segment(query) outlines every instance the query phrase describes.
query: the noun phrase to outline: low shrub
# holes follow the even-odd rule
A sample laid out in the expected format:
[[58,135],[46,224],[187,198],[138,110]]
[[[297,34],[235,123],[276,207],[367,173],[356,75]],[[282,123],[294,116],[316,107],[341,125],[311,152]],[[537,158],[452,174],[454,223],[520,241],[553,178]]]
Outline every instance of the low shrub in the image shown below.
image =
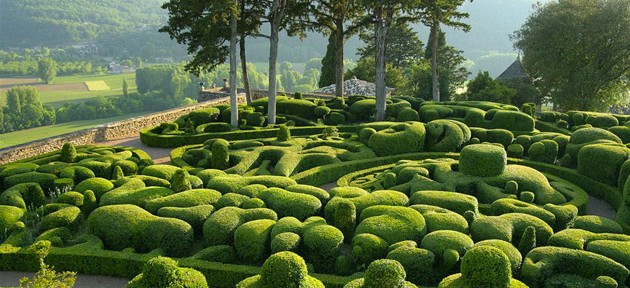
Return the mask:
[[364,209],[360,214],[360,220],[354,233],[359,234],[367,233],[375,235],[385,240],[390,244],[406,240],[420,241],[426,233],[427,229],[424,219],[420,213],[412,208],[395,206],[376,205]]
[[485,246],[489,246],[497,248],[503,252],[508,258],[510,262],[510,266],[512,271],[512,275],[516,275],[520,270],[523,256],[515,246],[508,242],[502,240],[494,239],[486,240],[475,243],[473,247]]
[[104,194],[114,188],[114,184],[105,178],[101,178],[97,177],[98,178],[90,178],[83,181],[77,184],[74,188],[75,191],[83,193],[89,190],[93,191],[98,200]]
[[473,176],[484,177],[497,176],[504,172],[507,162],[507,153],[500,147],[488,144],[477,144],[473,145],[469,145],[463,148],[460,154],[459,170],[465,174]]
[[261,219],[267,219],[276,221],[278,218],[276,212],[270,209],[265,208],[251,209],[243,209],[235,207],[224,207],[211,214],[204,223],[203,228],[203,234],[205,243],[209,246],[220,245],[229,245],[233,244],[234,232],[239,226],[250,221]]
[[53,187],[53,183],[58,177],[53,174],[44,173],[36,172],[28,172],[14,175],[6,177],[3,181],[3,185],[4,189],[6,189],[19,184],[30,182],[37,183],[44,189],[48,189]]
[[423,204],[441,207],[462,215],[467,211],[472,211],[475,215],[479,214],[478,206],[478,202],[476,198],[472,196],[456,192],[438,191],[418,191],[413,194],[410,199],[410,204]]
[[425,142],[425,126],[421,123],[416,123],[410,124],[406,123],[402,123],[390,127],[372,134],[369,138],[367,145],[370,148],[379,156],[383,156],[408,153],[423,151]]
[[559,147],[558,143],[552,140],[545,139],[538,142],[532,143],[528,150],[528,153],[530,160],[541,162],[545,163],[554,164],[558,155]]
[[461,215],[450,210],[436,206],[428,205],[419,204],[415,205],[411,205],[410,208],[414,209],[421,213],[425,220],[427,227],[427,232],[432,232],[442,230],[449,230],[456,231],[467,234],[468,232],[468,224],[465,218]]
[[27,207],[32,207],[36,208],[44,205],[48,202],[44,193],[43,189],[36,183],[29,182],[15,185],[3,191],[0,195],[0,205],[5,205],[17,207],[23,209],[27,209]]
[[272,255],[266,260],[262,267],[261,274],[243,280],[236,285],[237,288],[295,288],[301,287],[306,288],[324,288],[322,282],[308,275],[307,265],[300,256],[292,252],[284,251]]
[[196,234],[201,235],[203,229],[203,225],[206,219],[213,213],[215,209],[212,205],[197,205],[199,206],[185,207],[162,207],[155,213],[157,216],[164,217],[174,218],[182,220],[186,222],[192,226]]
[[601,216],[591,215],[583,215],[575,218],[572,228],[585,230],[596,233],[612,233],[623,234],[623,229],[618,223],[611,219],[606,218]]
[[471,131],[466,125],[458,121],[450,120],[440,119],[431,121],[426,124],[426,150],[434,152],[455,152],[460,150],[463,145],[470,141],[471,137]]
[[553,229],[545,222],[537,217],[521,213],[510,213],[497,216],[488,216],[475,219],[470,226],[471,237],[476,242],[492,239],[497,239],[509,242],[514,244],[514,246],[519,247],[519,243],[523,241],[522,236],[527,228],[531,226],[535,228],[535,242],[536,246],[544,246],[553,233]]
[[151,199],[147,201],[145,206],[146,210],[154,214],[161,208],[166,207],[192,207],[202,205],[207,205],[216,203],[221,198],[221,194],[215,190],[207,189],[193,189],[190,190],[158,198]]
[[270,252],[271,234],[272,229],[276,222],[276,221],[268,219],[261,219],[248,222],[241,225],[234,231],[234,246],[237,253],[240,258],[247,262],[254,263],[260,262],[268,257]]
[[260,192],[257,197],[264,201],[267,207],[277,212],[279,217],[292,216],[297,218],[303,220],[311,216],[317,215],[322,207],[322,204],[320,200],[314,196],[298,193],[288,191],[281,188],[269,188]]
[[145,253],[158,248],[162,249],[169,255],[178,257],[187,256],[192,248],[194,233],[193,228],[187,223],[179,219],[158,217],[153,215],[139,207],[133,205],[126,204],[122,205],[111,205],[98,208],[91,213],[88,218],[88,225],[91,232],[102,240],[107,249],[120,250],[130,247],[134,248],[138,252]]
[[381,259],[373,262],[367,268],[363,278],[360,278],[352,281],[345,285],[344,288],[392,287],[401,288],[414,288],[418,286],[406,281],[405,280],[407,275],[403,266],[397,261],[389,259]]
[[190,268],[180,268],[175,260],[165,257],[158,256],[146,262],[143,268],[142,273],[133,278],[126,287],[133,288],[171,287],[192,288],[201,288],[208,287],[205,276],[198,271]]
[[619,172],[623,164],[628,158],[630,155],[630,149],[620,146],[613,146],[602,144],[596,144],[592,145],[587,145],[581,148],[579,151],[577,159],[577,169],[579,173],[587,176],[600,182],[613,186],[617,185],[619,177]]
[[71,229],[76,229],[83,220],[83,215],[81,211],[78,207],[71,206],[56,211],[46,215],[41,220],[40,225],[40,229],[43,231],[50,230],[48,229],[63,227]]

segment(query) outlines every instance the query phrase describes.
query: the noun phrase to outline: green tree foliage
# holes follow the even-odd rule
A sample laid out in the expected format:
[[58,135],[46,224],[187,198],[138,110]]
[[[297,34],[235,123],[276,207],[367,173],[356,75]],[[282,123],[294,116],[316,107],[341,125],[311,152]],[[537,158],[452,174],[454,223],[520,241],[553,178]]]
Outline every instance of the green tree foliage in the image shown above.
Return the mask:
[[125,97],[127,97],[129,95],[128,90],[128,83],[126,79],[123,79],[122,88],[124,98]]
[[29,288],[45,288],[49,287],[68,288],[74,287],[76,279],[76,272],[58,272],[53,269],[55,268],[44,263],[44,259],[48,254],[52,244],[48,241],[39,241],[33,244],[34,253],[39,257],[39,269],[31,280],[26,277],[20,279],[20,287]]
[[[418,61],[421,60],[424,53],[423,44],[419,38],[418,33],[411,28],[408,23],[395,23],[390,29],[388,33],[388,39],[385,48],[387,52],[387,63],[396,68],[403,69],[409,65]],[[366,33],[361,33],[360,38],[367,44],[363,47],[358,49],[358,53],[362,58],[374,56],[376,52],[373,40],[375,36],[373,31],[369,31]]]
[[482,101],[489,101],[508,104],[511,103],[511,99],[516,95],[517,91],[503,85],[490,77],[488,71],[479,72],[475,79],[471,80],[467,85],[467,91],[466,98],[467,100]]
[[46,84],[50,84],[51,81],[56,77],[57,73],[57,63],[53,60],[49,58],[45,58],[38,61],[38,71],[37,76],[46,82]]
[[[466,60],[463,56],[463,51],[450,46],[446,45],[445,33],[439,30],[439,35],[437,53],[438,80],[440,100],[445,101],[451,100],[455,94],[456,89],[462,86],[465,82],[470,74],[470,73],[464,66]],[[424,95],[421,97],[428,100],[433,98],[434,93],[433,89],[434,83],[433,79],[427,83],[431,92],[431,97]],[[425,49],[425,59],[433,61],[433,49]],[[428,43],[434,43],[434,34],[430,32]],[[431,64],[432,72],[433,77],[433,64]]]
[[7,106],[3,107],[4,113],[4,132],[10,132],[16,130],[29,128],[44,125],[53,124],[55,120],[54,112],[53,108],[47,106],[43,106],[40,101],[37,89],[31,86],[17,86],[10,89],[6,92],[7,100]]
[[[368,56],[360,59],[357,63],[357,66],[350,70],[346,74],[346,78],[356,77],[359,79],[371,82],[376,82],[376,69],[375,58],[372,56]],[[397,90],[401,90],[405,88],[409,82],[404,74],[404,70],[400,68],[395,67],[390,63],[386,64],[387,68],[385,74],[385,84],[389,87],[393,88]]]
[[543,95],[551,97],[552,102],[558,104],[562,110],[595,110],[602,111],[626,99],[629,85],[630,57],[630,3],[625,0],[568,0],[537,5],[536,10],[513,36],[515,47],[524,52],[523,64],[533,79],[538,79],[535,83]]
[[336,48],[335,35],[330,35],[328,39],[328,43],[325,56],[321,61],[322,66],[321,69],[321,75],[319,79],[318,86],[323,87],[331,85],[335,83],[336,71],[336,53],[335,55]]

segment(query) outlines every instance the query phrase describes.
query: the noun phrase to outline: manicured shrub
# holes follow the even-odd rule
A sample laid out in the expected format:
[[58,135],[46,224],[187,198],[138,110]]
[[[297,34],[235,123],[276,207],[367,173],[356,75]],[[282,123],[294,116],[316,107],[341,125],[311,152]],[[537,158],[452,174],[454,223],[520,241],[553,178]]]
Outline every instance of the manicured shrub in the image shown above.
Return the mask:
[[251,113],[246,116],[246,122],[248,126],[253,126],[260,127],[264,126],[264,125],[266,121],[266,117],[262,113],[258,112],[253,112],[255,113]]
[[411,208],[394,206],[377,205],[366,208],[360,214],[360,220],[355,232],[357,234],[367,233],[375,235],[383,239],[391,244],[402,241],[407,240],[419,241],[426,233],[426,224],[421,214],[417,211]]
[[188,223],[178,219],[157,217],[139,207],[133,205],[125,204],[123,205],[111,205],[98,208],[91,213],[88,218],[88,225],[91,232],[102,240],[107,249],[120,250],[130,247],[134,248],[138,252],[142,253],[161,248],[169,255],[182,257],[187,256],[192,247],[194,234],[193,229]]
[[519,165],[506,165],[502,174],[494,177],[484,179],[485,182],[496,187],[505,187],[505,184],[509,181],[514,181],[518,183],[518,190],[521,191],[519,196],[526,194],[525,190],[532,193],[536,196],[534,202],[539,205],[543,205],[550,203],[559,205],[568,202],[565,196],[557,190],[553,188],[545,176],[540,172],[530,167]]
[[191,112],[187,115],[194,124],[196,126],[206,123],[215,122],[217,121],[220,115],[220,110],[217,108],[213,107],[209,107],[207,108],[199,109]]
[[513,199],[504,198],[495,201],[491,204],[490,209],[491,215],[496,216],[505,214],[510,213],[522,213],[534,216],[544,221],[551,226],[554,227],[556,222],[556,218],[554,214],[540,207],[533,204],[528,203]]
[[203,249],[198,252],[192,256],[193,259],[197,259],[214,262],[227,263],[233,263],[237,258],[236,253],[233,247],[228,245],[219,245],[215,246],[211,246]]
[[252,209],[243,209],[235,207],[226,207],[218,210],[212,214],[208,218],[204,223],[203,232],[205,242],[208,246],[219,245],[229,245],[233,244],[234,232],[241,224],[251,221],[261,219],[268,219],[276,221],[278,218],[276,213],[272,210],[264,208]]
[[277,141],[282,141],[280,142],[292,140],[291,139],[291,133],[289,128],[285,125],[280,125],[277,134]]
[[325,123],[328,125],[340,125],[345,124],[347,120],[345,115],[342,113],[336,111],[332,111],[329,115],[327,115],[325,119]]
[[103,159],[99,159],[89,158],[80,161],[77,165],[87,168],[94,172],[96,177],[109,178],[112,174],[113,167],[110,161]]
[[72,166],[64,168],[59,174],[59,177],[64,178],[69,178],[73,179],[74,183],[79,183],[83,181],[84,180],[95,177],[95,176],[94,172],[89,169],[85,167],[79,166]]
[[240,258],[247,262],[256,263],[268,257],[271,240],[271,236],[270,238],[271,231],[276,222],[276,221],[268,219],[258,219],[260,220],[255,220],[245,223],[237,228],[234,233],[234,246]]
[[352,254],[358,264],[368,264],[377,259],[385,258],[388,252],[389,243],[383,239],[373,234],[367,233],[362,234],[356,234],[352,239]]
[[628,158],[630,155],[630,149],[625,147],[613,146],[602,144],[596,144],[594,145],[587,145],[581,148],[579,151],[577,159],[577,169],[579,173],[587,176],[600,182],[613,186],[617,185],[620,171],[623,164]]
[[272,255],[266,260],[262,267],[261,274],[245,279],[237,284],[237,288],[285,288],[323,288],[324,286],[320,281],[313,277],[309,276],[306,264],[300,256],[292,252],[284,251]]
[[3,182],[3,186],[5,189],[9,188],[18,184],[30,182],[38,183],[43,189],[48,189],[53,187],[53,183],[58,177],[53,174],[34,172],[27,172],[23,173],[14,175],[4,178]]
[[99,200],[99,205],[101,206],[123,204],[132,204],[141,207],[145,207],[148,201],[152,199],[161,198],[173,194],[173,191],[168,188],[160,187],[145,187],[137,188],[133,185],[125,185],[112,190],[102,195]]
[[584,128],[586,129],[581,129],[574,132],[571,136],[569,144],[583,144],[591,142],[598,140],[607,140],[612,141],[616,143],[622,143],[621,139],[611,132],[600,128]]
[[138,179],[145,183],[145,186],[157,186],[161,187],[170,188],[171,184],[168,180],[156,177],[145,175],[134,175],[128,178],[137,179]]
[[80,207],[85,215],[89,215],[92,211],[98,207],[98,203],[95,195],[93,191],[91,190],[87,190],[87,191],[83,193],[83,205]]
[[407,280],[415,284],[427,286],[431,286],[436,285],[441,278],[435,270],[434,265],[436,261],[434,253],[425,249],[417,248],[416,242],[412,242],[408,245],[402,245],[396,246],[395,244],[390,247],[390,251],[387,255],[387,259],[391,259],[399,262],[404,268],[407,273]]
[[254,176],[240,177],[237,175],[231,175],[229,176],[217,176],[207,183],[207,188],[214,189],[224,194],[229,193],[236,193],[239,189],[252,184],[261,184],[267,187],[272,187],[285,188],[297,184],[297,182],[289,177],[266,175]]
[[148,200],[145,205],[146,210],[155,214],[160,208],[167,207],[192,207],[202,205],[207,205],[216,203],[221,198],[221,194],[215,190],[207,189],[193,189],[187,191]]
[[542,141],[531,144],[528,150],[528,154],[531,160],[545,163],[554,164],[557,156],[559,147],[556,141],[550,140],[542,140]]
[[303,220],[310,216],[316,215],[322,207],[322,204],[320,200],[314,196],[298,193],[288,191],[281,188],[269,188],[262,191],[258,194],[258,198],[262,199],[269,208],[277,212],[279,217],[290,216]]
[[507,147],[513,142],[514,138],[514,136],[512,132],[508,130],[504,129],[488,129],[486,133],[487,137],[486,141],[493,143],[497,143],[502,145],[503,147]]
[[125,175],[128,176],[133,175],[137,173],[139,168],[137,164],[134,162],[130,160],[119,160],[111,164],[115,167],[120,167]]
[[313,186],[307,185],[298,184],[296,185],[292,185],[285,188],[288,191],[303,194],[310,195],[315,197],[321,201],[322,203],[326,203],[330,198],[330,197],[329,193],[325,190],[321,188]]
[[310,263],[313,263],[316,270],[321,273],[329,273],[333,272],[335,259],[339,256],[339,252],[344,240],[344,236],[342,232],[334,226],[328,225],[313,225],[313,227],[305,227],[303,234],[303,240],[306,256]]
[[46,197],[42,189],[39,184],[29,182],[27,183],[18,184],[7,189],[0,194],[0,205],[7,205],[17,207],[23,209],[27,209],[27,207],[31,207],[36,208],[45,205],[47,201]]
[[44,231],[54,228],[63,227],[74,229],[82,222],[83,218],[81,211],[78,207],[70,206],[48,214],[41,219],[40,228]]
[[463,173],[468,175],[482,177],[487,177],[499,175],[504,172],[507,162],[507,154],[503,148],[494,145],[484,144],[477,144],[475,145],[469,145],[463,148],[460,154],[459,170]]
[[170,287],[193,288],[201,288],[208,287],[205,276],[198,271],[190,268],[180,268],[175,260],[165,257],[158,256],[149,260],[144,266],[141,274],[138,275],[129,282],[127,287],[132,288]]
[[613,115],[609,114],[598,114],[592,113],[586,117],[586,123],[598,128],[607,128],[619,125],[619,121]]
[[216,169],[221,169],[221,170],[225,169],[229,167],[229,142],[225,140],[221,139],[217,139],[212,145],[212,157],[211,159],[212,167]]
[[66,168],[71,166],[69,165],[72,165],[64,162],[60,162],[54,161],[56,162],[51,162],[40,166],[34,171],[37,172],[44,173],[53,174],[57,176]]
[[497,248],[503,252],[508,258],[510,262],[510,266],[512,271],[512,276],[520,271],[522,260],[522,255],[516,247],[510,243],[502,240],[494,239],[486,240],[475,243],[473,247],[485,246],[489,246]]
[[77,152],[73,143],[65,143],[62,147],[60,154],[60,161],[61,161],[69,163],[74,163],[75,161],[77,156]]
[[283,232],[273,237],[271,244],[271,252],[274,253],[285,251],[297,252],[298,249],[301,243],[301,238],[298,234],[291,232]]
[[427,226],[427,232],[431,232],[441,230],[449,230],[456,231],[467,234],[468,232],[468,224],[465,218],[461,215],[447,209],[436,206],[429,205],[417,204],[409,207],[420,212],[424,218]]
[[472,239],[476,242],[491,239],[497,239],[513,243],[517,248],[521,240],[520,238],[528,227],[533,226],[536,231],[536,245],[541,246],[546,245],[547,241],[553,234],[553,229],[545,222],[537,217],[526,214],[518,213],[509,213],[498,216],[488,216],[475,219],[470,227]]
[[418,112],[414,109],[410,108],[404,108],[398,113],[397,117],[397,121],[405,122],[406,121],[419,121],[419,116]]
[[14,226],[24,215],[26,211],[25,209],[13,206],[0,205],[0,231],[5,231],[10,232]]
[[628,269],[622,265],[606,257],[590,252],[558,247],[540,247],[533,250],[525,257],[521,271],[523,282],[532,287],[546,287],[545,283],[552,275],[563,274],[569,274],[578,276],[585,279],[589,279],[593,280],[601,276],[607,276],[612,278],[618,283],[622,285],[624,284],[629,273]]
[[174,218],[182,220],[186,222],[192,226],[196,234],[202,235],[203,225],[205,221],[212,213],[216,209],[211,205],[197,205],[199,206],[185,207],[163,207],[158,210],[156,214],[157,216],[164,217]]
[[279,114],[288,114],[307,119],[311,120],[315,119],[314,111],[317,106],[316,104],[310,101],[303,99],[279,99],[277,103],[277,109]]
[[372,288],[381,287],[404,288],[414,288],[418,286],[404,280],[407,276],[407,275],[403,266],[397,261],[389,259],[381,259],[370,263],[363,277],[352,281],[346,284],[343,288]]
[[[341,192],[334,192],[333,194],[334,188],[331,192],[332,195],[340,195],[331,199],[325,207],[324,212],[325,218],[331,221],[338,205],[337,203],[344,200],[340,198],[345,198],[353,203],[356,207],[357,215],[360,215],[363,210],[368,207],[377,205],[404,206],[409,202],[409,198],[404,194],[400,192],[391,190],[381,190],[368,193],[361,189],[358,190],[354,189],[344,189],[347,193]],[[356,196],[357,191],[363,191],[366,193],[361,196]],[[336,190],[339,191],[345,191],[343,190]]]
[[615,126],[608,129],[608,130],[620,138],[624,144],[626,143],[630,143],[630,127],[626,126]]
[[596,233],[613,233],[622,234],[623,230],[621,226],[615,221],[601,216],[591,215],[585,215],[576,217],[574,222],[572,228],[585,230]]
[[363,99],[365,100],[360,100],[353,103],[349,108],[349,112],[355,115],[356,119],[360,121],[367,121],[370,117],[374,115],[376,100],[374,99]]
[[208,133],[227,132],[232,131],[232,127],[229,123],[221,122],[216,122],[212,123],[208,123],[200,125],[195,130],[199,133]]
[[334,226],[340,229],[344,235],[345,239],[351,239],[354,234],[356,223],[357,214],[355,205],[351,202],[344,199],[338,203],[333,216],[333,222]]
[[319,106],[314,109],[314,113],[317,118],[323,118],[331,112],[331,108],[324,106]]
[[379,156],[393,155],[406,153],[419,152],[424,150],[425,128],[422,123],[415,123],[411,124],[407,123],[401,123],[375,133],[370,136],[367,145]]
[[227,193],[222,196],[214,205],[217,209],[220,209],[224,207],[239,207],[248,200],[251,198],[247,196],[234,193]]
[[472,196],[456,192],[438,191],[419,191],[414,193],[410,199],[410,204],[423,204],[441,207],[462,215],[467,211],[471,211],[475,214],[479,214],[478,206],[478,202],[476,198]]
[[426,124],[426,150],[434,152],[454,152],[459,151],[461,147],[471,139],[471,131],[466,125],[458,121],[441,119],[439,120],[434,120]]
[[186,170],[182,169],[181,169],[177,171],[176,171],[172,178],[171,189],[176,193],[192,189],[192,186],[188,178],[190,176]]
[[84,199],[84,195],[78,192],[73,191],[69,191],[62,194],[58,197],[56,202],[59,203],[63,203],[80,207],[83,205]]
[[[549,240],[549,245],[552,246],[564,247],[573,249],[586,250],[588,246],[592,242],[605,240],[610,241],[630,241],[630,236],[622,234],[606,233],[597,233],[584,230],[571,228],[559,232],[553,235]],[[629,253],[623,253],[627,255]]]
[[472,249],[462,258],[461,273],[452,275],[442,280],[438,287],[458,287],[493,288],[528,287],[519,281],[512,278],[509,259],[500,249],[490,246],[480,246]]
[[[446,230],[441,230],[439,231],[435,231],[428,234],[423,238],[420,244],[420,248],[427,249],[436,255],[436,258],[440,259],[443,264],[443,268],[445,271],[449,271],[456,265],[459,260],[474,244],[473,240],[465,234],[459,232]],[[450,254],[456,256],[451,258]]]
[[175,172],[176,172],[182,168],[179,167],[170,165],[160,164],[156,164],[158,165],[153,165],[145,167],[142,171],[142,174],[145,175],[151,176],[171,181]]
[[517,158],[523,158],[524,154],[524,149],[522,145],[520,144],[510,144],[507,148],[507,155],[508,157]]

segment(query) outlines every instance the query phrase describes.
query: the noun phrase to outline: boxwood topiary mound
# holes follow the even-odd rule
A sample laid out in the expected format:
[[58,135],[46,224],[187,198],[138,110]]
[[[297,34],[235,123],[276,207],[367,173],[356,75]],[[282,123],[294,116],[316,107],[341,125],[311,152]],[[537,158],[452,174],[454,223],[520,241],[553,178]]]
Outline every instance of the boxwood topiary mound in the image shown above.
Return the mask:
[[404,267],[399,262],[389,259],[381,259],[373,262],[369,265],[363,278],[360,278],[352,281],[345,285],[344,288],[372,288],[381,287],[404,288],[414,288],[418,286],[404,280],[407,276]]
[[494,145],[486,144],[476,144],[474,145],[470,145],[463,148],[460,154],[459,170],[463,173],[468,175],[480,177],[488,177],[500,175],[504,172],[507,161],[507,156],[506,151],[502,148]]
[[205,276],[200,272],[190,268],[180,268],[175,260],[165,257],[158,256],[147,261],[143,268],[142,273],[133,278],[128,284],[127,288],[142,288],[165,287],[198,288],[208,287]]
[[237,288],[287,288],[321,288],[325,287],[322,282],[308,275],[307,266],[303,259],[298,255],[292,252],[284,251],[272,255],[263,263],[261,274],[245,279],[237,284]]

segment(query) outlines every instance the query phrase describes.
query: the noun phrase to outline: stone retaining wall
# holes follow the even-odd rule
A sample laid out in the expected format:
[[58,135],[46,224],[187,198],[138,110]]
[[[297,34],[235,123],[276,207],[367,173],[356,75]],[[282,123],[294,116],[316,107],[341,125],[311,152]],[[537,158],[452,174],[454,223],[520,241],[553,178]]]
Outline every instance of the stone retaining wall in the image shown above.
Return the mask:
[[[127,137],[137,136],[140,130],[150,127],[156,126],[164,122],[171,122],[175,120],[179,117],[199,108],[229,103],[229,98],[223,98],[207,101],[192,105],[150,114],[117,122],[110,123],[94,128],[86,129],[70,133],[31,142],[15,146],[0,149],[0,165],[61,149],[64,143],[71,142],[76,145],[85,145],[94,144]],[[245,99],[242,95],[238,100],[239,103],[244,103]]]

